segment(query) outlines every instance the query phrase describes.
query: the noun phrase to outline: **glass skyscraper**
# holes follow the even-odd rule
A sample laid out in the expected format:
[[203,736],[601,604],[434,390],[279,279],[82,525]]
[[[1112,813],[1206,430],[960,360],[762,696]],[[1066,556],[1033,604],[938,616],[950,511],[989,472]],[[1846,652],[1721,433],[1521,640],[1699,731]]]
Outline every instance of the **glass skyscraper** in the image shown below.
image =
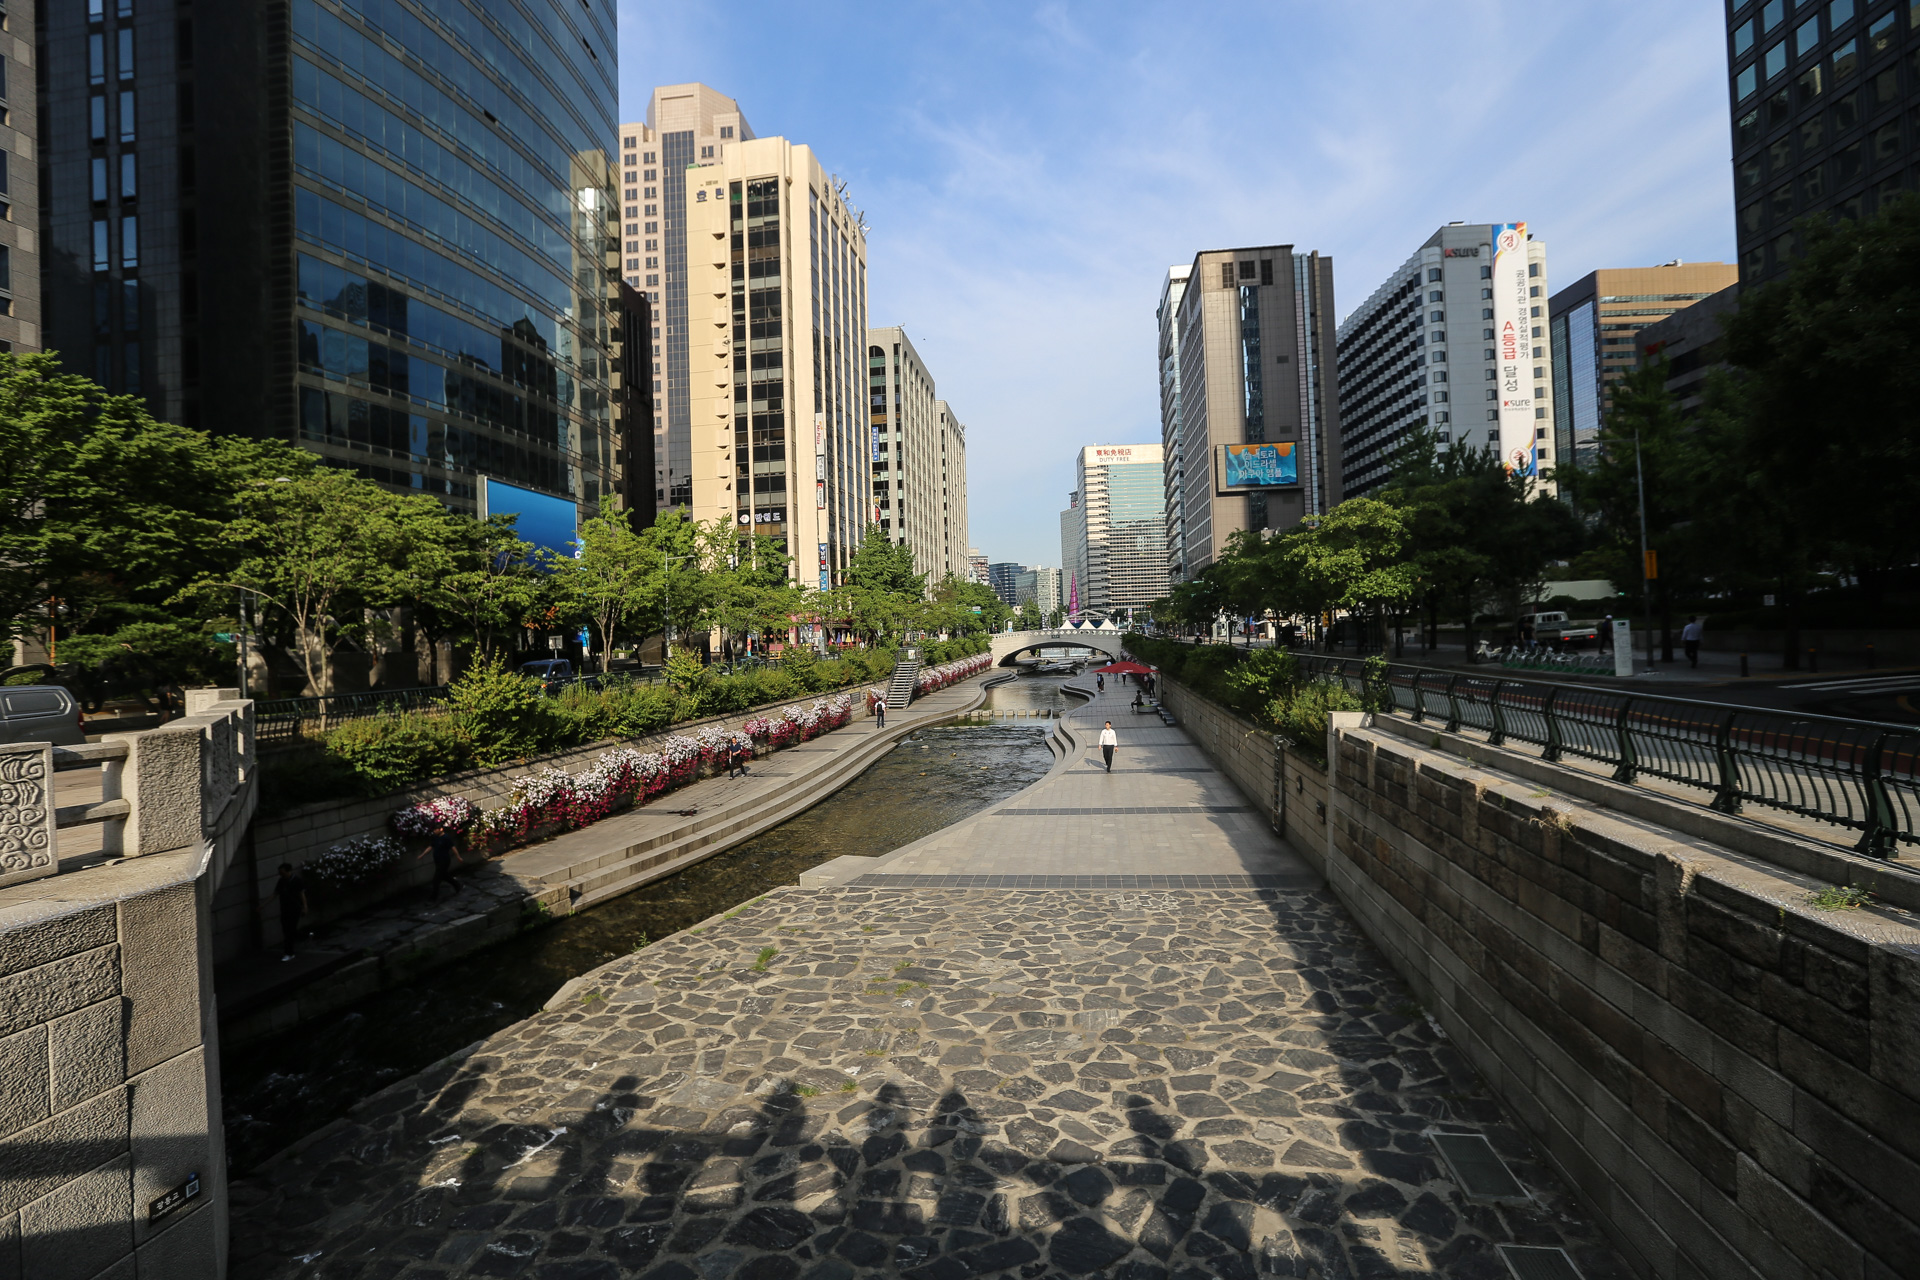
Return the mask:
[[41,42],[47,192],[46,341],[75,369],[147,401],[159,415],[217,432],[293,440],[338,466],[472,510],[479,474],[590,505],[615,490],[622,450],[612,382],[621,328],[612,158],[616,145],[617,70],[614,9],[598,0],[290,0],[250,5],[231,0],[91,0],[49,8]]

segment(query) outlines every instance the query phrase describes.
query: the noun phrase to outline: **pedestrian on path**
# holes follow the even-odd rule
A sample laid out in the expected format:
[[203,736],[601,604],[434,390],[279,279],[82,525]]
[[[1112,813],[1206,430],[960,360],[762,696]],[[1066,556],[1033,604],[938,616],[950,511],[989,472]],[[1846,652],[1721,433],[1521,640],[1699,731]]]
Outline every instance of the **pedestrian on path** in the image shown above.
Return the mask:
[[281,863],[274,892],[278,901],[283,939],[283,962],[293,960],[299,919],[306,909],[304,880],[288,863]]
[[454,833],[443,828],[431,837],[427,848],[420,856],[432,855],[435,869],[434,877],[430,885],[430,901],[437,901],[438,888],[443,881],[457,897],[461,887],[454,879],[451,867],[456,856],[464,864],[465,858],[458,850],[458,838]]
[[1100,736],[1099,741],[1107,772],[1112,773],[1112,764],[1115,748],[1117,744],[1117,736],[1110,720],[1105,722],[1105,726]]
[[1611,652],[1613,648],[1613,617],[1610,613],[1605,616],[1601,625],[1599,637],[1599,648],[1601,652]]
[[876,700],[873,713],[878,729],[884,730],[886,719],[886,703],[885,698]]
[[1703,633],[1703,625],[1697,615],[1690,617],[1682,632],[1684,649],[1691,667],[1697,668],[1699,664],[1699,657]]
[[747,776],[749,772],[748,763],[748,752],[737,738],[729,738],[728,753],[728,778]]
[[1096,686],[1097,692],[1104,693],[1104,676],[1100,674],[1096,673]]

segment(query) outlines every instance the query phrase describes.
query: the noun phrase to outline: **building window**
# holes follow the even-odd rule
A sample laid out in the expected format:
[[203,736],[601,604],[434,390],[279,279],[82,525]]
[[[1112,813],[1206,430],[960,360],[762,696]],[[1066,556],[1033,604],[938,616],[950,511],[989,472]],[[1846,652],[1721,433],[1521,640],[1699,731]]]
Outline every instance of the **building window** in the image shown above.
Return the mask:
[[1755,35],[1755,21],[1750,18],[1734,29],[1732,36],[1732,54],[1737,58],[1747,53],[1753,46]]
[[1536,278],[1540,276],[1541,272],[1539,263],[1529,263],[1527,274],[1529,278]]
[[1899,79],[1897,70],[1889,68],[1874,76],[1871,82],[1872,98],[1873,106],[1878,107],[1891,105],[1899,101]]
[[120,194],[123,202],[131,202],[137,198],[136,162],[135,153],[123,152],[120,158]]
[[1874,22],[1867,28],[1868,51],[1870,56],[1877,55],[1891,49],[1895,34],[1895,13],[1890,11]]
[[1859,122],[1858,93],[1850,93],[1836,101],[1831,113],[1835,132],[1840,133],[1855,127]]
[[130,215],[121,218],[121,264],[123,268],[136,268],[139,264],[137,228],[137,217]]
[[724,140],[732,139],[734,136],[734,126],[721,126],[720,131],[720,137]]
[[1796,57],[1801,57],[1813,51],[1819,43],[1820,36],[1818,16],[1809,18],[1797,28],[1794,37],[1794,51]]
[[118,32],[118,63],[117,70],[118,76],[122,81],[133,79],[135,66],[134,57],[134,30],[130,27],[121,27]]
[[95,219],[92,226],[93,268],[96,272],[108,271],[110,266],[109,257],[108,222],[103,219]]
[[701,159],[709,159],[713,158],[715,148],[711,145],[703,145],[701,148]]
[[1855,0],[1834,0],[1828,7],[1829,32],[1838,30],[1842,25],[1852,20],[1855,12]]
[[1436,310],[1429,313],[1429,323],[1443,323],[1445,319],[1445,312]]
[[1798,104],[1803,107],[1817,100],[1823,89],[1823,69],[1818,64],[1803,72],[1796,80],[1796,92]]
[[92,202],[98,204],[107,202],[108,196],[108,160],[104,157],[94,157],[91,162],[90,194]]
[[1817,114],[1802,121],[1800,129],[1800,145],[1803,154],[1812,154],[1820,150],[1824,134],[1824,116]]
[[1787,63],[1787,47],[1783,40],[1771,46],[1764,55],[1765,77],[1770,81],[1784,71]]
[[1842,185],[1858,177],[1862,170],[1862,144],[1854,143],[1835,152],[1835,185]]
[[1760,12],[1761,27],[1763,32],[1770,32],[1779,26],[1785,16],[1785,0],[1767,0]]
[[1852,75],[1858,68],[1857,40],[1849,40],[1834,47],[1830,56],[1834,79],[1838,81]]
[[1429,268],[1427,275],[1428,282],[1440,282],[1443,278],[1443,270],[1440,268]]

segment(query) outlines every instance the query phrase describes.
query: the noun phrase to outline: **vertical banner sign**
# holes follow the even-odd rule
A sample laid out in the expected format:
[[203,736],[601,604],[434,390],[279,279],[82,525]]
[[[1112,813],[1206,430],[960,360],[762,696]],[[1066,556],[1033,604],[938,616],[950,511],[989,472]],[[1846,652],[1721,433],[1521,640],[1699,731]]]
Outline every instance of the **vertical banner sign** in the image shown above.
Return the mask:
[[1508,472],[1530,478],[1538,478],[1534,407],[1528,361],[1531,357],[1527,259],[1527,223],[1494,224],[1493,288],[1500,391],[1498,433],[1499,453]]
[[824,510],[827,506],[827,458],[825,417],[824,413],[815,413],[814,418],[814,429],[816,453],[816,497],[817,509]]
[[828,544],[822,541],[818,546],[819,590],[826,591],[830,589],[830,578],[828,550]]
[[1613,673],[1618,677],[1629,677],[1633,675],[1632,637],[1629,620],[1624,619],[1614,619],[1613,624],[1612,642],[1615,668]]

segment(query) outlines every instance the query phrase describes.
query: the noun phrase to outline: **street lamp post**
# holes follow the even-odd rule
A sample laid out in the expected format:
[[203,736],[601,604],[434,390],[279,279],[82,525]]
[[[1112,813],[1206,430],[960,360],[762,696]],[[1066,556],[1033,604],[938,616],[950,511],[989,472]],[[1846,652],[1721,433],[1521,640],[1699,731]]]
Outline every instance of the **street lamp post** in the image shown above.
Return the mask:
[[663,665],[671,656],[672,625],[671,612],[671,565],[675,562],[696,559],[695,555],[673,556],[668,554],[663,550],[663,605],[665,632],[663,646]]
[[1648,666],[1649,674],[1654,670],[1651,600],[1653,568],[1649,552],[1643,468],[1641,458],[1640,434],[1636,428],[1634,438],[1643,576],[1643,610],[1647,640]]

